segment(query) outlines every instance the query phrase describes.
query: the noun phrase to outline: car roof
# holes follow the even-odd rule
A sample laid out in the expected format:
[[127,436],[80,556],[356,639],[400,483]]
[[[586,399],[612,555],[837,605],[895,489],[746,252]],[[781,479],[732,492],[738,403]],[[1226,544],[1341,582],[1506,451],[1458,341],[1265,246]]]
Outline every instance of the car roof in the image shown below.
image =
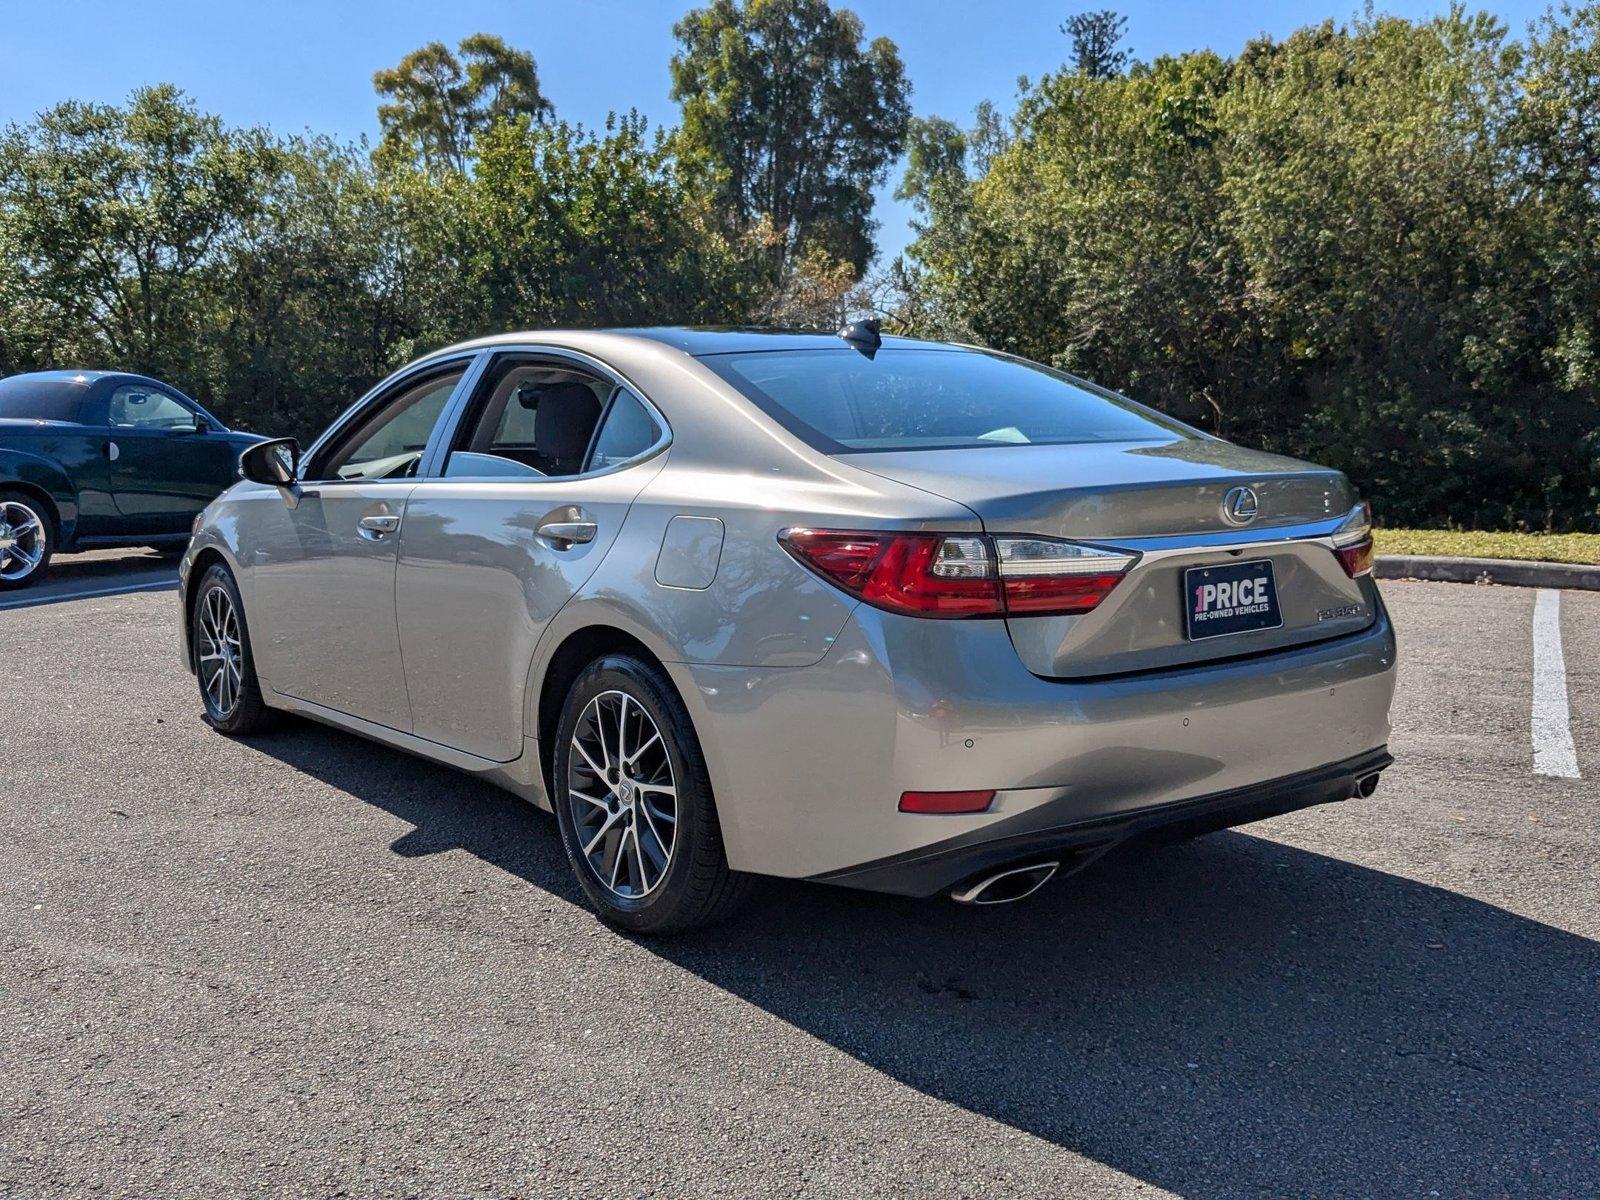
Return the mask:
[[4,377],[0,382],[36,382],[88,386],[106,379],[115,379],[168,386],[153,378],[132,373],[107,370],[56,369],[52,370],[22,373]]
[[[556,340],[574,334],[603,339],[617,338],[639,339],[664,345],[695,357],[719,354],[766,351],[832,349],[847,348],[839,335],[823,332],[735,326],[658,326],[654,327],[617,327],[589,330],[532,330],[507,333],[480,338],[449,348],[458,349],[529,341]],[[949,344],[885,334],[882,344],[887,348],[965,349]]]

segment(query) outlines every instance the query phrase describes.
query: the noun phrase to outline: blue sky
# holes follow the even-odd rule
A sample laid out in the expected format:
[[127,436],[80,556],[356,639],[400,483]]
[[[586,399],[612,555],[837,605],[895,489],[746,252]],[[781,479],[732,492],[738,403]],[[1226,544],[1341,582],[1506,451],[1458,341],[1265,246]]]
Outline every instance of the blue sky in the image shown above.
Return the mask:
[[[350,139],[376,131],[371,75],[427,40],[454,42],[475,31],[492,32],[535,54],[546,91],[564,118],[598,125],[610,110],[638,109],[655,123],[675,121],[668,68],[672,25],[692,4],[687,0],[564,0],[560,3],[501,0],[368,0],[364,4],[337,0],[180,0],[159,4],[119,0],[0,0],[0,124],[24,119],[66,97],[116,102],[141,83],[172,82],[232,124],[267,124],[282,132],[312,130]],[[986,97],[1009,109],[1018,75],[1035,77],[1062,64],[1068,47],[1057,28],[1066,13],[1113,6],[1128,15],[1127,46],[1141,59],[1203,46],[1231,54],[1257,33],[1286,34],[1298,26],[1356,13],[1355,4],[1292,0],[1170,4],[1125,0],[844,0],[863,18],[869,36],[889,35],[899,46],[913,84],[914,111],[964,121]],[[891,255],[908,241],[907,211],[891,199],[893,178],[879,197],[880,246]],[[1546,7],[1522,0],[1485,4],[1518,33]],[[1380,10],[1414,18],[1444,11],[1448,3],[1390,0]]]

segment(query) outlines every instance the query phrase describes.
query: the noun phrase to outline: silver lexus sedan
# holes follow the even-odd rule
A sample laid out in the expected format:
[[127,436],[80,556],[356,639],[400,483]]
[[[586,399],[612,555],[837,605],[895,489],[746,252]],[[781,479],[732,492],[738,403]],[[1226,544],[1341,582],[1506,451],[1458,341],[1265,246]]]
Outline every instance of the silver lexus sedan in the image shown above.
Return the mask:
[[1307,806],[1369,795],[1384,767],[1396,660],[1394,633],[1371,577],[1370,514],[1342,473],[1231,445],[1083,380],[1002,353],[891,337],[864,321],[833,335],[684,329],[517,333],[464,343],[424,357],[363,396],[307,451],[281,440],[245,452],[240,482],[202,512],[182,566],[183,646],[210,724],[231,735],[258,732],[277,709],[310,717],[492,780],[555,814],[573,872],[604,919],[638,933],[688,929],[726,914],[762,874],[984,904],[1017,899],[1127,841],[1186,837]]

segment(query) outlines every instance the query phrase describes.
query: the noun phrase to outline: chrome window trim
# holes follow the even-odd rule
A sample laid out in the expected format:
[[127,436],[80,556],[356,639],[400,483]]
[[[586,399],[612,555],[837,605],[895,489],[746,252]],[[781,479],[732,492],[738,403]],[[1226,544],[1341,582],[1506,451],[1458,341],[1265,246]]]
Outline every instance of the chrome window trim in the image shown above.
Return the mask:
[[[657,457],[669,448],[673,439],[672,427],[660,409],[635,383],[609,364],[589,354],[567,348],[531,343],[499,344],[481,350],[482,359],[469,373],[471,387],[459,389],[448,403],[440,423],[446,434],[425,453],[413,482],[490,483],[507,486],[537,486],[597,478],[627,470]],[[618,388],[624,389],[643,405],[662,431],[657,440],[642,453],[611,467],[569,475],[526,478],[511,476],[448,476],[443,473],[448,447],[454,443],[478,385],[497,355],[532,355],[568,361],[610,381],[613,389],[605,402],[584,458],[592,456],[594,439],[609,414]]]

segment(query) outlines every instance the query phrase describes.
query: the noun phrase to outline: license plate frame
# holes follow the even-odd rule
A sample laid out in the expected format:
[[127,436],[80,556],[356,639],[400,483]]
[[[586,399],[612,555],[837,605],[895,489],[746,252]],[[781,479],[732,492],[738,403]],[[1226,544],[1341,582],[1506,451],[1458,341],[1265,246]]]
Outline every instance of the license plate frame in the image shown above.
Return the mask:
[[1272,559],[1257,559],[1244,562],[1230,562],[1187,568],[1184,573],[1183,604],[1186,636],[1189,642],[1280,629],[1284,623]]

